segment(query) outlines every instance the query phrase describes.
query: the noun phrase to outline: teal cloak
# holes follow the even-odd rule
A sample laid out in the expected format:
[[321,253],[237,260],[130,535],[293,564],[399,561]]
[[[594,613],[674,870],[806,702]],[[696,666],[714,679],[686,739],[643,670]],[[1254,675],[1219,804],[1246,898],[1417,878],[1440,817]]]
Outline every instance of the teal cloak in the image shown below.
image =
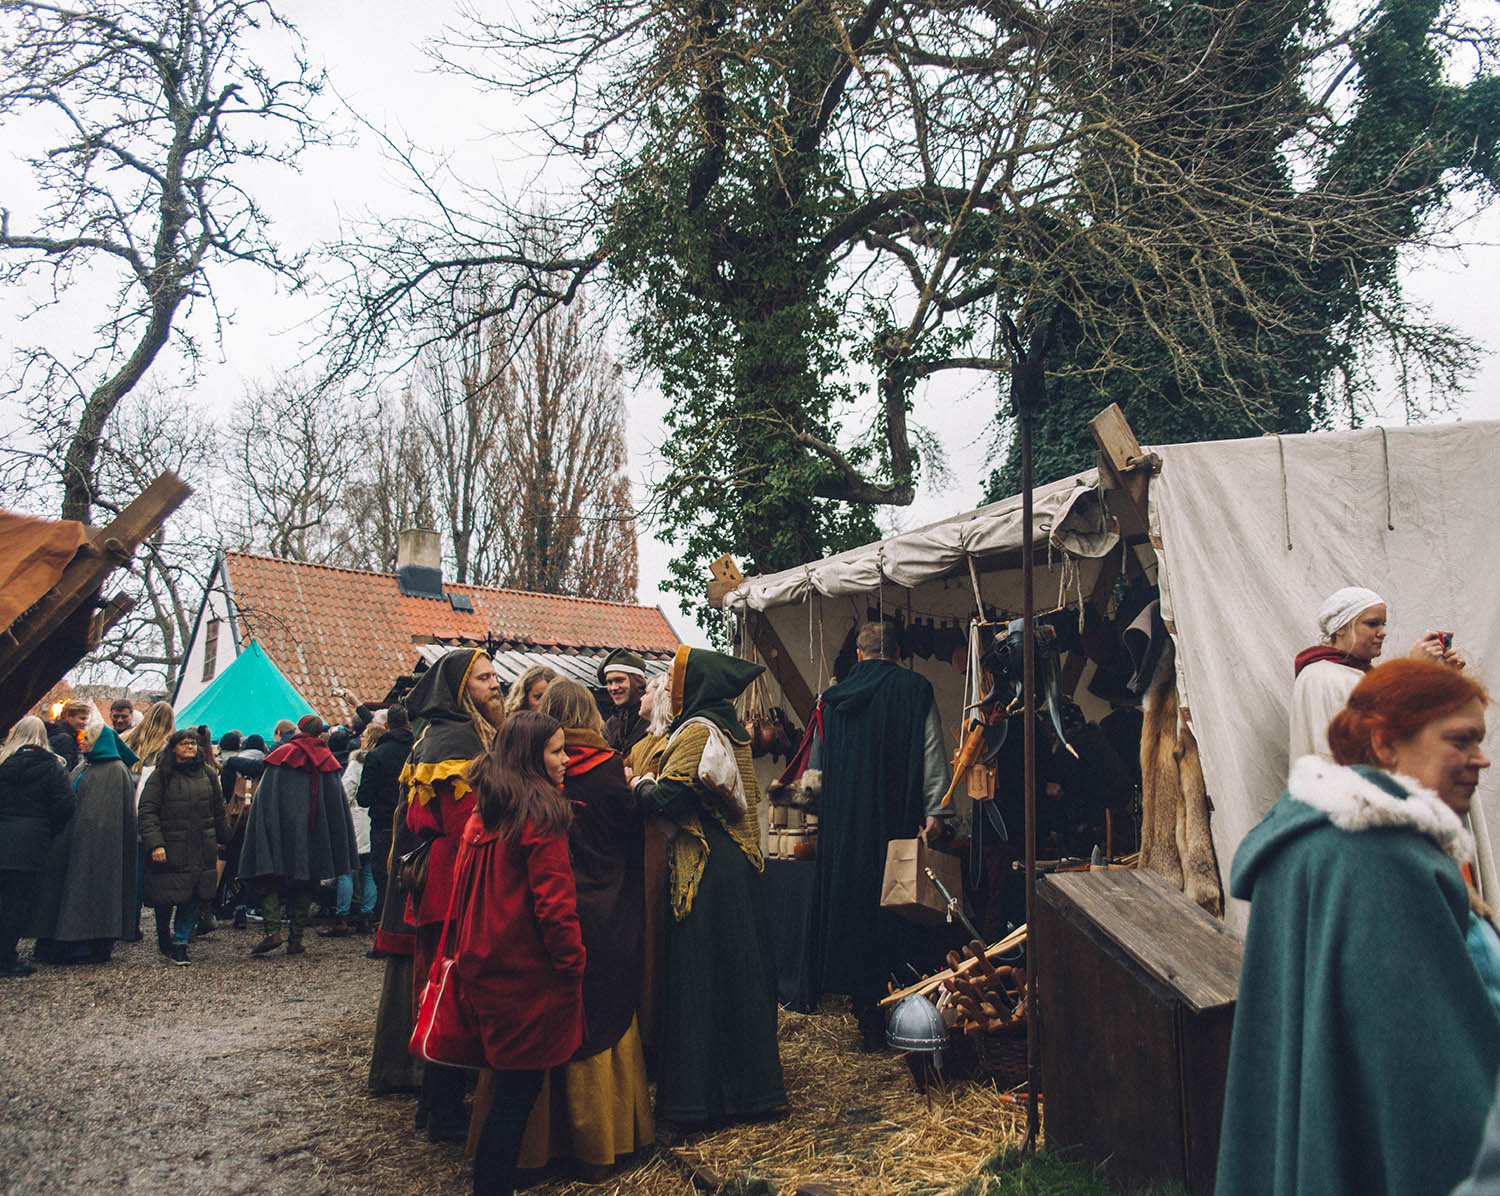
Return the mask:
[[1377,770],[1343,768],[1310,758],[1298,762],[1288,791],[1244,841],[1235,856],[1231,892],[1252,902],[1239,988],[1217,1170],[1216,1196],[1441,1196],[1464,1176],[1475,1154],[1500,1067],[1500,1024],[1464,942],[1469,910],[1466,886],[1455,860],[1435,841],[1459,827],[1455,817],[1429,793],[1409,790]]
[[915,838],[925,823],[927,798],[924,792],[924,752],[927,717],[935,699],[928,680],[887,660],[869,659],[855,664],[847,678],[823,694],[822,790],[819,805],[816,936],[817,972],[822,992],[848,994],[861,1003],[884,997],[889,979],[909,983],[908,963],[922,971],[940,957],[943,944],[931,931],[878,908],[888,841]]

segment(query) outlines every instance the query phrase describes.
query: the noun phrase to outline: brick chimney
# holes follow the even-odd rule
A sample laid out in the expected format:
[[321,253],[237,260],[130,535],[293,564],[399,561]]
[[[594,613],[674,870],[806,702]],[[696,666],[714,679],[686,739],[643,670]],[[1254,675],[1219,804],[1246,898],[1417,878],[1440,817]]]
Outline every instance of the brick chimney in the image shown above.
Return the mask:
[[447,597],[443,588],[441,565],[441,534],[434,529],[413,527],[401,531],[398,535],[397,558],[397,577],[399,590],[404,595],[445,601]]

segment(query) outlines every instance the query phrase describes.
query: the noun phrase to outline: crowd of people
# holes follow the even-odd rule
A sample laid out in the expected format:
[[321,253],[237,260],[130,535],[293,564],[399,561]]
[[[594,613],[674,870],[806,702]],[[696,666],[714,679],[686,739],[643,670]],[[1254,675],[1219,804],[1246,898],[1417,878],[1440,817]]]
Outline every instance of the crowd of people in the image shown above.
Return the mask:
[[[357,752],[348,728],[328,728],[316,716],[277,725],[272,748],[261,735],[227,731],[215,745],[206,726],[176,728],[172,706],[163,700],[139,715],[129,700],[114,701],[107,724],[92,702],[66,701],[52,723],[31,715],[10,728],[0,756],[0,978],[34,975],[34,964],[107,963],[119,941],[140,941],[142,910],[154,913],[157,947],[164,959],[186,966],[190,941],[215,932],[220,917],[245,930],[251,920],[266,921],[266,935],[251,951],[259,955],[279,945],[282,900],[289,914],[288,954],[298,954],[313,894],[321,891],[331,925],[320,933],[339,937],[372,930],[379,894],[368,819],[358,808],[364,761],[380,738],[392,739],[372,775],[364,805],[384,803],[411,738],[400,707],[379,711]],[[298,772],[316,771],[321,786],[312,804],[304,791],[282,794]],[[20,958],[16,946],[25,936],[36,940],[31,964]],[[374,821],[388,831],[390,805],[381,805]]]
[[[329,914],[326,937],[375,932],[368,956],[384,961],[368,1081],[373,1094],[415,1094],[414,1127],[435,1142],[473,1143],[475,1193],[510,1193],[516,1170],[564,1163],[598,1181],[653,1141],[657,1119],[692,1127],[779,1115],[788,1104],[778,1048],[775,963],[762,880],[760,798],[749,733],[734,705],[764,666],[686,646],[654,678],[631,651],[615,650],[598,669],[605,709],[590,688],[536,667],[505,689],[484,651],[457,649],[432,662],[403,700],[331,731],[314,714],[263,739],[175,726],[165,702],[140,716],[118,702],[107,725],[90,703],[67,703],[54,724],[22,718],[0,749],[0,976],[29,975],[16,944],[29,935],[42,963],[106,962],[116,941],[140,937],[140,910],[153,910],[161,955],[183,965],[193,935],[212,931],[213,914],[264,923],[251,954],[300,954],[314,897]],[[1468,815],[1483,768],[1488,694],[1441,632],[1424,635],[1403,659],[1380,665],[1388,610],[1375,592],[1351,586],[1330,596],[1318,613],[1319,640],[1295,659],[1289,734],[1293,762],[1286,792],[1237,850],[1229,889],[1251,905],[1217,1165],[1219,1193],[1446,1193],[1470,1172],[1500,1174],[1500,1101],[1484,1135],[1500,1065],[1500,930],[1483,894]],[[878,1000],[895,971],[932,950],[932,936],[879,910],[881,853],[892,837],[949,838],[949,767],[931,684],[900,664],[891,626],[873,622],[859,631],[853,663],[822,697],[807,744],[822,817],[813,941],[819,991],[849,995],[867,1047],[879,1046]],[[437,1061],[413,1044],[430,980],[452,975],[482,1069]]]
[[[398,775],[378,761],[379,742],[364,761],[361,796],[373,771],[392,779],[390,868],[375,950],[386,958],[370,1067],[370,1088],[377,1093],[416,1091],[415,1127],[434,1141],[464,1141],[475,1129],[475,1192],[511,1192],[515,1168],[565,1163],[598,1180],[655,1137],[647,1076],[657,1078],[655,1117],[693,1126],[776,1114],[787,1105],[777,1044],[774,963],[761,878],[758,800],[749,736],[732,703],[763,667],[701,649],[681,648],[668,671],[647,687],[644,661],[626,650],[610,654],[599,671],[613,708],[607,722],[589,688],[536,669],[517,680],[504,700],[492,662],[479,650],[450,651],[430,666],[405,698],[416,733]],[[487,1068],[480,1078],[463,1068],[413,1059],[411,1037],[428,980],[450,958]]]

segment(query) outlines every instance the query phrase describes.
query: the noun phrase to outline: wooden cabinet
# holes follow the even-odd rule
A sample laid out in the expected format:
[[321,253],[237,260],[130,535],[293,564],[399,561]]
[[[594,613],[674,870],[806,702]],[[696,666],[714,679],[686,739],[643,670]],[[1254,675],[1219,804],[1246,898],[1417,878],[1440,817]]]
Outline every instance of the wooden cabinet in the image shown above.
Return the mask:
[[1220,923],[1154,873],[1132,869],[1054,874],[1038,879],[1032,945],[1041,1014],[1044,1131],[1049,1149],[1074,1147],[1125,1184],[1176,1179],[1196,1193],[1212,1193],[1241,951],[1241,942]]

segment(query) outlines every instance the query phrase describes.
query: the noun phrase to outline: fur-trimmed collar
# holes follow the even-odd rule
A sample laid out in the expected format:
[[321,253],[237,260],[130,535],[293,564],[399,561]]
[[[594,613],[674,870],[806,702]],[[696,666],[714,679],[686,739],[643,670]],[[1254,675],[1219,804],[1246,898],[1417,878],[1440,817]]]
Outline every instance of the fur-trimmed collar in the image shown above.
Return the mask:
[[1389,827],[1407,828],[1427,837],[1461,866],[1474,858],[1474,839],[1459,817],[1436,794],[1408,776],[1386,774],[1408,794],[1404,797],[1397,797],[1354,768],[1338,765],[1311,754],[1294,762],[1289,779],[1288,792],[1292,798],[1325,813],[1333,824],[1347,833]]

